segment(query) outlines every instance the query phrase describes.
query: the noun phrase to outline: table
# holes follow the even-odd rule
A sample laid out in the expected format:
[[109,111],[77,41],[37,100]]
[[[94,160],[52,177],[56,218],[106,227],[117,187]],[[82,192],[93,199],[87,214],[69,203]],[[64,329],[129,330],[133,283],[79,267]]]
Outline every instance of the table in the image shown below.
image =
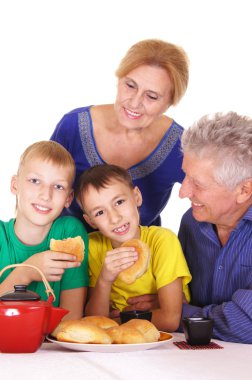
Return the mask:
[[[16,380],[52,380],[74,380],[78,379],[87,380],[142,380],[156,380],[171,379],[196,380],[200,379],[209,380],[252,380],[252,345],[230,343],[212,340],[225,348],[223,349],[193,350],[181,350],[172,343],[162,346],[157,349],[143,351],[120,353],[99,353],[70,351],[51,343],[44,343],[38,351],[32,354],[0,354],[1,379]],[[174,333],[174,341],[184,340],[184,334]]]

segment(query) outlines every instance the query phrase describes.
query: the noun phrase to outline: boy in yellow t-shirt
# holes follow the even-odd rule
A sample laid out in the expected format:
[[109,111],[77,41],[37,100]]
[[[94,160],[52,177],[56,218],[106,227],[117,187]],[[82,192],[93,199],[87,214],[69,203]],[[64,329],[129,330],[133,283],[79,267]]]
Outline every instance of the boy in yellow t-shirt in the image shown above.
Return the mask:
[[[90,294],[86,309],[86,315],[102,315],[109,316],[111,304],[114,309],[123,310],[127,305],[127,298],[147,294],[158,294],[159,307],[152,311],[152,321],[159,330],[166,330],[173,331],[178,328],[181,314],[183,293],[188,302],[190,297],[188,287],[191,277],[178,239],[173,232],[165,228],[153,226],[149,227],[139,225],[140,219],[138,209],[141,205],[142,199],[140,190],[133,185],[131,178],[126,170],[114,165],[105,164],[95,166],[88,169],[81,175],[77,188],[76,195],[77,200],[84,212],[83,218],[92,227],[100,231],[89,233],[89,256]],[[123,270],[131,266],[137,259],[137,253],[133,247],[121,247],[122,243],[131,239],[139,239],[149,246],[151,254],[150,262],[147,272],[130,285],[124,283],[116,277]]]

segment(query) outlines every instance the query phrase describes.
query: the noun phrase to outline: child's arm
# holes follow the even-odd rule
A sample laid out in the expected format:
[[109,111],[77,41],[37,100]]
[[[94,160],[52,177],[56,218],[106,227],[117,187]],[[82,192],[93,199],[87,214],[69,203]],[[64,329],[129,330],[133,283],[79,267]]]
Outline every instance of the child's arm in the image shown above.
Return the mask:
[[[45,251],[40,253],[35,254],[30,257],[22,263],[33,265],[39,268],[43,272],[46,277],[48,281],[60,281],[64,272],[68,268],[72,268],[80,266],[80,263],[75,261],[77,257],[68,254],[49,251]],[[0,294],[13,290],[15,284],[19,284],[28,285],[34,281],[41,281],[41,277],[38,271],[32,268],[23,267],[19,267],[14,269],[4,281],[0,285]]]
[[182,278],[177,278],[176,280],[169,284],[158,289],[159,308],[152,310],[152,321],[159,330],[164,331],[175,331],[179,327],[180,317],[181,319],[183,293],[182,288]]
[[60,307],[65,308],[63,309],[69,310],[69,313],[64,317],[65,321],[67,319],[79,319],[83,317],[85,304],[86,304],[87,292],[87,287],[81,287],[79,288],[78,288],[66,290],[61,291],[60,300]]
[[86,315],[100,315],[109,316],[110,302],[110,297],[111,287],[120,272],[134,264],[137,259],[137,253],[134,248],[128,247],[120,247],[107,252],[101,271],[96,283],[95,287],[90,289],[90,297],[85,311]]

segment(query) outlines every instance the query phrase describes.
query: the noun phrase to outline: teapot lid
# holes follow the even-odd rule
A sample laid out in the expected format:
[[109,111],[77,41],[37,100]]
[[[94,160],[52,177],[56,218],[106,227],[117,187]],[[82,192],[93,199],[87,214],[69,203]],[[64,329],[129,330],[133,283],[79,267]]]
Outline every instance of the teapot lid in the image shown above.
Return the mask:
[[0,298],[0,300],[5,301],[39,301],[41,297],[36,293],[29,290],[27,290],[27,285],[14,285],[14,291],[5,293]]

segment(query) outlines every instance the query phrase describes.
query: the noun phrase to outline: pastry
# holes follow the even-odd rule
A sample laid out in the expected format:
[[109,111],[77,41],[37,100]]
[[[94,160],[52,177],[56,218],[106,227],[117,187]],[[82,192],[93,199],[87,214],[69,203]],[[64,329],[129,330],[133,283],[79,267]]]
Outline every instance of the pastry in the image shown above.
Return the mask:
[[124,326],[126,326],[137,329],[138,331],[142,333],[144,337],[146,342],[153,342],[158,341],[160,337],[160,333],[153,323],[150,322],[150,321],[142,319],[132,319],[124,324]]
[[121,246],[124,247],[134,247],[136,250],[138,254],[138,259],[133,265],[119,273],[118,278],[122,281],[127,284],[131,284],[135,282],[136,279],[140,277],[145,273],[148,268],[150,259],[150,252],[149,248],[147,244],[138,239],[133,239],[123,243]]
[[76,343],[83,343],[104,344],[111,344],[112,341],[109,335],[106,330],[92,324],[90,324],[82,320],[78,321],[74,320],[66,324],[60,328],[56,335],[56,339],[59,341],[69,342]]
[[116,321],[105,316],[85,316],[87,317],[83,317],[81,320],[85,321],[85,322],[93,324],[104,329],[107,329],[111,327],[117,326],[119,325]]
[[68,238],[61,240],[50,239],[50,250],[60,252],[62,252],[74,255],[77,257],[76,261],[81,262],[83,261],[85,248],[84,242],[80,235],[76,237],[72,238]]

